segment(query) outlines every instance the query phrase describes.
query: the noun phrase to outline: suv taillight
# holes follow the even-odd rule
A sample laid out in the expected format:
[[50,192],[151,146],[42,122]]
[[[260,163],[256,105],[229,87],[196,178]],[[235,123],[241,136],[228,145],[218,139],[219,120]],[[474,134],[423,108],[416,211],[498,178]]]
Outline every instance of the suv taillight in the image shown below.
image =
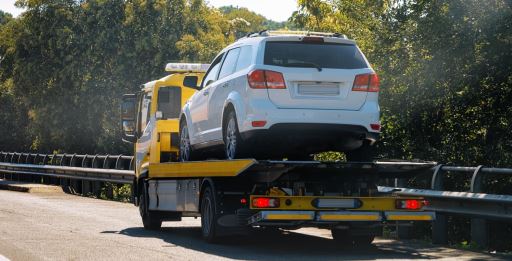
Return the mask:
[[379,92],[379,87],[380,83],[377,74],[373,73],[369,74],[362,74],[356,75],[353,86],[352,90],[355,91],[375,92]]
[[254,70],[248,74],[248,82],[250,87],[254,89],[286,89],[286,85],[282,73],[273,71],[265,70]]

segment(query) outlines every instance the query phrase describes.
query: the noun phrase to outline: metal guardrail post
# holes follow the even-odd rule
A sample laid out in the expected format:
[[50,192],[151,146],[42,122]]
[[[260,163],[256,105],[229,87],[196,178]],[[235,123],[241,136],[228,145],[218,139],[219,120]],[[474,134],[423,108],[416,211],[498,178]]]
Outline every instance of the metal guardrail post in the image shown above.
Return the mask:
[[[471,240],[481,247],[487,248],[489,244],[488,229],[488,224],[486,220],[481,218],[471,218]],[[483,166],[481,165],[477,167],[472,176],[470,192],[475,193],[479,193],[483,192],[483,176],[481,172]]]
[[[432,242],[435,244],[448,244],[447,223],[447,218],[445,214],[441,213],[436,213],[436,220],[432,224]],[[434,172],[432,177],[431,188],[433,190],[443,190],[444,184],[444,176],[442,172],[443,165],[441,163],[435,167]]]

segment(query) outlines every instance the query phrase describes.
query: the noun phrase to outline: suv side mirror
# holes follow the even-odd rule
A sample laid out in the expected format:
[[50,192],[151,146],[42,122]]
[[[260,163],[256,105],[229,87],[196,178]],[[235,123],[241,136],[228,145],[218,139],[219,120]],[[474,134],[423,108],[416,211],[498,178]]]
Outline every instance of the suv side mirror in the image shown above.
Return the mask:
[[123,136],[122,138],[124,142],[134,143],[136,140],[136,94],[125,94],[122,99],[121,114],[121,121],[123,132]]
[[185,76],[183,82],[183,86],[191,88],[198,90],[202,88],[199,86],[198,85],[198,77],[196,76]]

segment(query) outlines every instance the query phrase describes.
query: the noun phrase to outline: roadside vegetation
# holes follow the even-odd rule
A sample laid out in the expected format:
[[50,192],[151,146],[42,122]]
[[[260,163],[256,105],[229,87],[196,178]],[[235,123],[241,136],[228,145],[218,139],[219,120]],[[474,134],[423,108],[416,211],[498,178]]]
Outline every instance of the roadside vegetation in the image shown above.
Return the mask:
[[[100,154],[130,154],[130,147],[120,141],[119,104],[121,94],[136,91],[140,84],[165,75],[164,64],[173,61],[208,62],[223,47],[249,32],[267,29],[298,29],[340,32],[357,41],[381,79],[381,102],[383,133],[377,148],[381,158],[430,160],[461,165],[482,165],[500,167],[512,167],[512,0],[395,0],[379,1],[349,0],[298,0],[298,9],[288,21],[281,23],[271,21],[246,9],[233,7],[211,8],[201,0],[18,0],[17,5],[27,10],[18,19],[0,11],[0,135],[0,151],[30,151],[46,153],[55,150],[77,153]],[[466,222],[452,222],[450,237],[454,245],[470,246]],[[495,193],[512,193],[512,180],[508,178],[488,177],[486,190]],[[450,175],[446,186],[453,188],[467,188],[469,181],[466,177]],[[343,159],[342,153],[319,154],[318,159]],[[503,243],[510,251],[512,243],[509,235]]]

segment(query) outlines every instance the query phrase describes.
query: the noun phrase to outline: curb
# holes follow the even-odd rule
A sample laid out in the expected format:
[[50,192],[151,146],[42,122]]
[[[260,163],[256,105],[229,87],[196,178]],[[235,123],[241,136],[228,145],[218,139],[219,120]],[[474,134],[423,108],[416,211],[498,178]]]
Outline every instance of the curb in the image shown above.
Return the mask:
[[0,190],[7,190],[19,192],[32,193],[59,193],[63,192],[63,190],[60,186],[56,186],[40,184],[27,183],[11,181],[3,180],[0,179]]

